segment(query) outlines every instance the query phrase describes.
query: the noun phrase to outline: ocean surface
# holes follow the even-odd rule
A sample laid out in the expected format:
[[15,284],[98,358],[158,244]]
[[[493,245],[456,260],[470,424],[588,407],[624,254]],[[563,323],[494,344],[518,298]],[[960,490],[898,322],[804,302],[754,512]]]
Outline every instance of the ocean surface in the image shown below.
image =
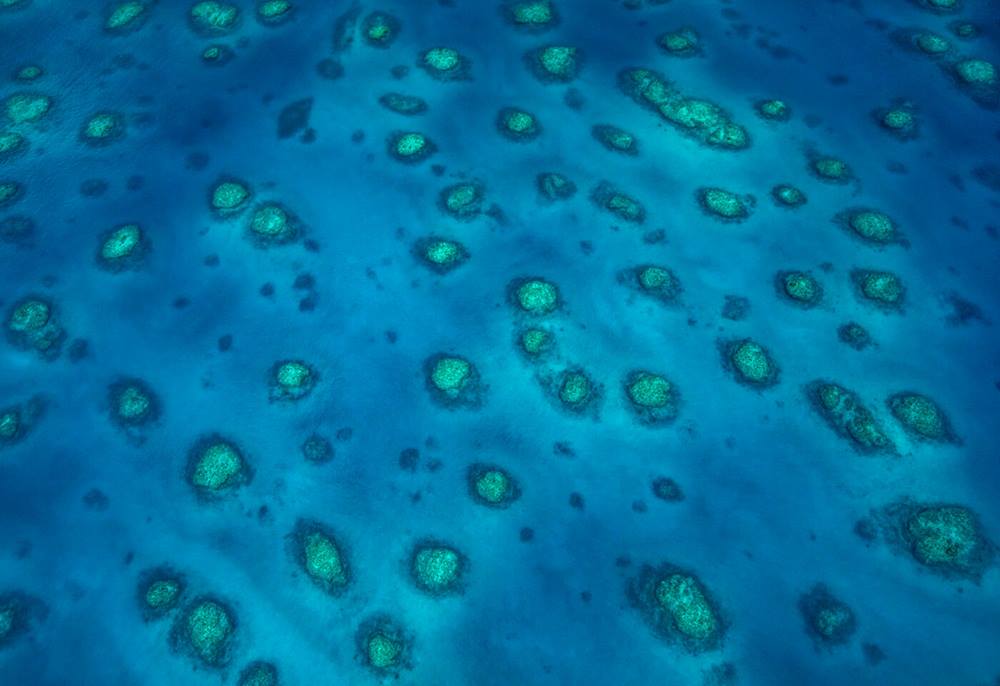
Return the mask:
[[[953,9],[915,0],[558,0],[532,8],[486,0],[256,3],[246,0],[206,4],[165,0],[104,4],[73,0],[0,0],[1,157],[0,282],[0,685],[198,684],[701,685],[843,684],[985,686],[1000,683],[1000,447],[1000,81],[1000,7],[992,0],[963,0]],[[705,129],[682,127],[625,91],[623,69],[650,69],[685,97],[710,102],[747,136],[744,147],[713,146]],[[929,563],[898,514],[898,507],[961,506],[975,524],[976,559]],[[891,445],[873,449],[824,415],[814,393],[819,380],[850,390]],[[350,578],[328,593],[303,564],[301,522],[320,522],[335,541]],[[709,616],[709,636],[685,625],[692,612],[636,590],[644,574],[678,569]],[[429,592],[414,579],[414,548],[431,540],[459,554],[461,579],[442,593]],[[636,369],[669,379],[674,417],[651,425],[625,388]],[[887,401],[903,391],[933,400],[947,426],[939,441],[904,427]],[[241,457],[241,471],[215,489],[197,485],[199,448],[221,437]],[[886,307],[864,298],[851,274],[859,269],[891,271],[906,286],[902,304]],[[894,239],[880,243],[852,233],[842,213],[871,207],[892,218]],[[143,604],[150,572],[167,569],[184,583],[178,598],[155,618]],[[757,341],[771,360],[764,382],[741,378],[731,359],[733,341]],[[228,619],[208,653],[194,645],[197,604],[209,597]],[[501,466],[511,482],[503,507],[477,496],[471,465]],[[824,637],[806,598],[820,584],[851,619]],[[572,48],[577,69],[563,79],[543,76],[532,56],[545,45]],[[478,210],[461,219],[448,212],[441,191],[471,179],[483,195]],[[778,276],[792,269],[814,276],[823,293],[810,304],[789,300]],[[723,220],[701,206],[702,188],[723,188],[742,198],[740,216]],[[525,278],[556,287],[558,298],[542,311],[525,311],[517,297]],[[456,390],[434,387],[433,364],[442,354],[471,364]],[[426,236],[448,238],[464,257],[447,269],[418,255]],[[664,266],[680,286],[665,297],[642,290],[636,267]],[[602,181],[643,205],[641,222],[607,211]],[[142,238],[125,256],[101,254],[111,230],[138,225]],[[147,402],[129,419],[117,410],[122,380],[137,380]],[[227,178],[253,193],[231,208],[213,207],[213,188]],[[289,391],[275,379],[277,363],[303,361],[308,385]],[[537,176],[562,173],[577,189],[569,198],[544,198]],[[631,136],[632,150],[614,150],[595,138],[594,125],[612,125]],[[533,359],[518,338],[532,326],[548,331],[554,346]],[[426,108],[408,116],[379,104],[386,92],[420,97]],[[459,64],[436,74],[423,61],[431,47],[457,50]],[[504,107],[530,115],[531,135],[501,133]],[[425,149],[406,161],[394,155],[398,133],[421,133]],[[850,171],[831,183],[811,167],[820,158],[843,160]],[[808,201],[791,209],[771,198],[781,182],[801,189]],[[837,335],[846,322],[861,324],[872,342],[852,347]],[[584,399],[567,402],[565,371],[583,370]],[[313,435],[326,440],[333,456],[308,460],[302,446]],[[252,662],[269,662],[278,681],[248,681]],[[881,116],[891,107],[911,115],[903,131],[888,128]],[[781,99],[787,116],[768,119],[757,110],[765,100]],[[919,49],[921,31],[947,41],[939,54]],[[371,626],[391,644],[387,656],[372,652]],[[273,210],[292,224],[273,234],[263,220]],[[684,29],[679,52],[662,48],[661,36]],[[42,303],[44,324],[23,318],[25,303]],[[960,65],[976,68],[979,82],[962,79]]]

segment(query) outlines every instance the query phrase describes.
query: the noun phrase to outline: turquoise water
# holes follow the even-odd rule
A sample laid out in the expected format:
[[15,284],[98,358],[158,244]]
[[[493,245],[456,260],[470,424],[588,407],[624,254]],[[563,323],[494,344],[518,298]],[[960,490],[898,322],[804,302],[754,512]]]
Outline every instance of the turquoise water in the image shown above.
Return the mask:
[[[1000,132],[996,82],[970,90],[951,71],[968,56],[1000,62],[997,8],[979,0],[940,15],[916,2],[569,2],[557,2],[558,21],[535,32],[517,28],[495,2],[355,4],[299,0],[283,24],[261,23],[248,0],[230,31],[207,37],[193,30],[187,2],[146,3],[146,19],[116,34],[103,30],[111,6],[34,0],[0,12],[2,95],[47,94],[52,107],[36,121],[20,121],[6,99],[4,129],[26,141],[0,161],[0,179],[21,183],[19,198],[0,207],[0,302],[9,331],[0,352],[0,411],[18,407],[21,427],[0,445],[0,615],[18,618],[0,642],[0,684],[236,684],[252,660],[273,662],[282,683],[603,684],[994,684],[1000,585],[991,542],[1000,540],[996,426],[1000,373],[996,330]],[[655,70],[686,97],[711,100],[749,134],[750,147],[733,151],[706,146],[621,92],[620,73],[636,66]],[[981,546],[971,567],[921,564],[883,508],[905,498],[924,505],[957,504],[975,513]],[[685,640],[677,622],[631,592],[645,568],[666,563],[697,579],[717,620],[712,641]],[[825,422],[808,392],[815,380],[832,380],[857,394],[895,449],[867,452]],[[321,522],[334,533],[352,575],[342,593],[323,593],[297,562],[293,533],[300,518]],[[189,452],[215,432],[237,445],[248,466],[243,483],[206,500],[190,485]],[[467,560],[461,589],[438,598],[413,585],[408,564],[416,542],[445,541]],[[223,600],[235,627],[216,666],[193,655],[183,630],[198,597]],[[677,419],[654,427],[639,422],[623,386],[634,369],[663,374],[677,390]],[[948,415],[953,441],[922,441],[893,417],[886,399],[905,390],[928,396]],[[840,642],[818,639],[799,607],[817,583],[850,608],[854,627]],[[438,353],[462,356],[477,369],[462,394],[473,403],[449,408],[428,386],[424,363]],[[780,371],[770,387],[740,385],[725,358],[725,344],[748,337],[764,346]],[[146,572],[166,564],[185,580],[180,603],[160,619],[144,617],[138,591]],[[124,378],[140,378],[155,398],[156,415],[137,428],[114,421],[108,388]],[[517,480],[520,496],[506,508],[487,507],[469,494],[468,472],[477,463],[502,466]],[[383,614],[402,628],[403,658],[379,672],[359,647],[359,631]],[[886,311],[860,297],[850,275],[853,269],[891,270],[907,289],[901,309]],[[50,303],[60,342],[43,351],[8,324],[28,297]],[[524,54],[545,44],[576,47],[580,73],[568,84],[539,81]],[[881,247],[859,239],[833,217],[860,206],[887,212],[903,239]],[[264,244],[250,233],[251,215],[267,202],[280,202],[297,220],[298,233],[287,244]],[[558,285],[561,307],[540,317],[519,312],[510,285],[530,276]],[[444,275],[414,257],[414,244],[432,234],[461,242],[469,259]],[[745,220],[727,223],[702,211],[696,192],[715,186],[753,197]],[[440,191],[468,179],[484,187],[482,213],[464,222],[441,211]],[[301,400],[281,399],[270,375],[276,361],[307,361],[316,384]],[[128,222],[141,225],[145,247],[113,267],[97,256],[107,232]],[[822,300],[807,309],[778,294],[774,278],[787,269],[809,272],[822,285]],[[683,289],[668,303],[642,292],[630,270],[651,263],[669,268]],[[422,51],[451,46],[465,58],[465,78],[439,81],[417,65]],[[212,213],[211,188],[222,176],[244,180],[254,196],[231,217]],[[621,221],[591,197],[602,180],[643,203],[643,222]],[[424,133],[436,152],[414,165],[393,160],[386,141],[401,130]],[[917,116],[916,136],[903,141],[880,126],[873,112],[904,100]],[[503,107],[523,108],[541,125],[536,139],[513,142],[496,130]],[[97,111],[121,113],[123,134],[101,146],[84,142],[80,128]],[[581,368],[592,381],[590,401],[578,412],[559,401],[560,373]],[[364,40],[365,18],[378,9],[395,17],[398,36],[384,49]],[[518,333],[536,324],[551,332],[556,346],[538,361],[518,350]],[[844,159],[853,177],[844,184],[824,182],[808,169],[814,154]],[[635,135],[637,155],[604,149],[591,132],[604,123]],[[541,172],[560,172],[578,187],[568,200],[545,200],[535,184]],[[693,27],[700,47],[688,58],[658,48],[659,35]],[[920,54],[906,36],[933,30],[953,45],[942,58]],[[388,91],[421,97],[427,111],[406,117],[378,104]],[[867,329],[874,344],[857,351],[838,339],[837,328],[851,320]],[[769,193],[779,183],[795,184],[809,200],[797,209],[780,208]],[[301,446],[312,434],[328,438],[335,455],[321,464],[305,459]],[[789,104],[789,121],[765,121],[753,105],[773,97]],[[206,64],[201,52],[216,43],[233,52],[225,64]],[[652,484],[673,478],[684,499],[658,499]],[[747,299],[745,313],[723,315],[727,296]],[[45,70],[33,82],[13,77],[27,63]],[[975,23],[978,37],[955,36],[957,20]]]

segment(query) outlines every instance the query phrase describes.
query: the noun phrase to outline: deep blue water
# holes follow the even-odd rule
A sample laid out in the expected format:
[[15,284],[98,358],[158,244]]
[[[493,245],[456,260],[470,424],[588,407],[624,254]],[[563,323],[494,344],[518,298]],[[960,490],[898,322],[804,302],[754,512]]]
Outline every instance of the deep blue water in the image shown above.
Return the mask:
[[[956,12],[937,14],[916,1],[670,1],[555,0],[559,21],[541,32],[517,30],[494,1],[360,3],[351,45],[335,50],[335,25],[351,3],[296,0],[291,20],[272,26],[256,20],[252,0],[234,0],[243,17],[231,32],[208,38],[191,30],[186,0],[150,2],[142,25],[117,36],[103,30],[108,8],[74,0],[29,0],[0,13],[0,86],[5,130],[24,136],[21,152],[0,157],[0,180],[21,183],[20,198],[0,208],[0,301],[6,326],[24,298],[42,298],[65,334],[57,354],[42,355],[9,331],[0,351],[0,408],[41,408],[33,422],[0,445],[0,598],[26,621],[0,643],[1,684],[234,684],[253,659],[273,662],[283,684],[763,684],[995,684],[1000,678],[1000,574],[993,559],[978,578],[942,574],[886,540],[860,537],[855,523],[899,500],[969,507],[987,547],[1000,540],[1000,476],[996,430],[1000,415],[1000,241],[1000,124],[997,75],[973,97],[949,69],[968,56],[1000,64],[1000,10],[990,0],[966,0]],[[697,576],[725,628],[717,644],[701,652],[657,634],[626,591],[645,566],[671,563]],[[620,92],[618,73],[629,66],[655,69],[686,95],[713,101],[750,134],[748,149],[728,152],[702,145]],[[896,451],[866,454],[822,420],[805,388],[816,379],[834,379],[871,409]],[[187,455],[200,438],[217,432],[236,443],[254,472],[250,481],[210,501],[198,497],[186,478]],[[289,537],[301,517],[335,530],[354,577],[342,595],[325,595],[296,564]],[[236,622],[222,666],[205,666],[172,640],[195,598],[208,594],[224,600]],[[461,593],[433,598],[413,586],[407,564],[415,541],[445,540],[468,558]],[[646,427],[631,413],[622,380],[635,368],[664,374],[680,392],[678,417],[667,426]],[[478,407],[444,408],[426,387],[424,360],[443,351],[471,360],[480,378]],[[901,390],[925,394],[946,412],[958,441],[918,441],[892,416],[885,399]],[[824,645],[808,633],[799,599],[820,582],[852,610],[856,628],[838,645]],[[366,666],[355,636],[367,618],[385,613],[405,630],[408,660],[382,675]],[[781,370],[776,384],[761,390],[736,383],[717,346],[747,336],[763,344]],[[125,430],[112,419],[108,387],[123,377],[141,378],[155,395],[159,415],[140,428]],[[186,594],[167,617],[145,622],[138,600],[141,575],[164,564],[184,575]],[[472,463],[500,464],[517,479],[521,497],[503,510],[472,499],[465,478]],[[860,298],[849,274],[858,267],[893,271],[907,287],[903,309],[887,313]],[[875,207],[891,216],[906,242],[873,247],[831,220],[853,207]],[[300,220],[300,232],[290,244],[260,246],[247,229],[257,205],[279,201]],[[525,52],[551,44],[577,47],[582,65],[570,83],[542,83],[526,65]],[[95,255],[110,228],[139,223],[149,249],[120,272],[102,268]],[[558,285],[562,307],[545,317],[526,317],[508,298],[511,281],[536,275]],[[565,409],[540,380],[576,365],[587,371],[599,395],[582,415]],[[290,357],[309,362],[317,379],[311,394],[293,403],[268,397],[271,366]],[[665,305],[622,282],[622,272],[645,263],[670,267],[684,288],[676,302]],[[411,254],[415,240],[433,233],[462,242],[470,258],[448,274],[437,274]],[[708,185],[755,197],[749,218],[724,223],[701,211],[695,191]],[[484,213],[460,222],[440,210],[439,192],[465,178],[485,187]],[[820,304],[807,310],[778,296],[774,275],[789,268],[809,271],[824,287]],[[210,189],[222,174],[243,179],[255,194],[238,215],[220,219],[209,206]],[[468,61],[468,79],[437,81],[416,65],[423,49],[452,46]],[[590,191],[604,179],[643,203],[645,221],[626,223],[596,205]],[[508,105],[525,109],[542,125],[537,139],[515,143],[497,133],[497,112]],[[915,138],[901,141],[879,126],[872,112],[908,100],[918,122]],[[437,151],[415,165],[388,155],[387,139],[394,131],[419,131]],[[105,109],[122,115],[124,135],[97,148],[79,138],[85,120]],[[516,335],[530,321],[551,329],[557,348],[538,363],[519,352]],[[398,18],[398,36],[387,49],[366,44],[360,20],[375,9]],[[594,124],[612,124],[636,136],[637,156],[606,150],[590,134]],[[699,34],[699,54],[685,59],[660,50],[657,36],[687,26]],[[579,189],[568,201],[543,201],[534,180],[544,170],[564,173]],[[809,172],[811,151],[846,160],[853,179],[832,185]],[[934,59],[900,43],[899,34],[932,30],[952,43],[947,55]],[[46,94],[52,107],[36,121],[11,120],[9,95]],[[420,96],[429,109],[412,118],[385,110],[377,98],[390,91]],[[304,460],[300,446],[314,432],[331,440],[336,456],[321,465]],[[281,110],[310,98],[308,121],[290,135],[278,135]],[[865,326],[875,344],[857,351],[838,340],[837,328],[850,320]],[[778,207],[769,192],[777,183],[794,183],[809,199],[796,210]],[[753,106],[765,98],[782,98],[792,110],[788,122],[764,121]],[[655,478],[672,477],[685,495],[675,503],[653,496]],[[233,57],[223,65],[206,65],[200,54],[210,43],[229,46]],[[745,297],[750,308],[740,320],[722,316],[726,296]],[[14,76],[27,63],[45,71],[30,83]],[[977,25],[977,37],[955,36],[959,19]],[[317,67],[324,59],[341,65],[329,79]],[[407,448],[420,451],[415,468],[400,461]]]

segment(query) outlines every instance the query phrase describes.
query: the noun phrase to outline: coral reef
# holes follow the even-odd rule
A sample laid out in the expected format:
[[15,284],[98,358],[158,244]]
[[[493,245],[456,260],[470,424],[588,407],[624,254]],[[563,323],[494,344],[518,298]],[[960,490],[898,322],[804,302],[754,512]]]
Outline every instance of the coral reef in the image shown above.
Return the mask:
[[438,236],[428,236],[419,239],[414,243],[412,252],[418,261],[433,271],[442,274],[448,273],[461,265],[470,258],[466,248],[458,241]]
[[813,639],[817,646],[831,647],[848,642],[856,630],[857,623],[853,610],[844,602],[832,594],[824,584],[817,584],[799,599],[798,606],[805,622],[807,634]]
[[631,603],[642,615],[660,637],[671,643],[679,644],[693,654],[716,649],[721,645],[726,627],[717,604],[703,583],[695,573],[665,562],[657,567],[644,566],[638,575],[629,583],[627,594]]
[[951,422],[947,416],[934,400],[925,395],[909,391],[892,394],[887,400],[887,405],[895,419],[912,435],[922,440],[937,442],[957,442],[957,437],[951,427]]
[[220,497],[226,493],[234,491],[251,480],[252,471],[241,450],[234,442],[217,434],[210,434],[199,439],[188,452],[185,474],[186,479],[200,499],[209,500]]
[[630,68],[619,73],[619,85],[622,91],[642,106],[655,111],[666,121],[683,133],[706,146],[728,150],[745,150],[751,143],[749,135],[743,127],[735,123],[721,107],[709,101],[685,96],[676,89],[673,84],[654,71],[642,68]]
[[777,272],[774,280],[777,292],[780,297],[802,308],[812,308],[819,304],[823,297],[823,289],[819,282],[808,272],[793,270]]
[[998,548],[986,537],[976,513],[966,506],[950,503],[921,502],[905,497],[872,514],[874,521],[890,548],[909,556],[924,568],[947,579],[965,579],[978,583],[987,569],[992,565]]
[[303,360],[292,360],[281,360],[272,365],[269,375],[269,398],[273,401],[297,401],[305,397],[311,392],[320,377],[315,369]]
[[480,463],[475,463],[469,467],[466,476],[467,485],[470,496],[478,503],[492,508],[503,509],[508,507],[520,498],[521,490],[518,481],[506,470],[496,465]]
[[741,195],[725,189],[716,187],[702,187],[697,190],[696,197],[699,205],[705,214],[725,222],[739,222],[748,218],[755,203],[755,199],[750,195]]
[[850,440],[851,445],[861,453],[891,453],[895,451],[894,446],[875,417],[854,392],[833,382],[818,380],[806,385],[806,392],[811,404],[816,411],[837,434]]
[[435,539],[425,539],[416,543],[411,552],[409,559],[409,576],[413,584],[421,591],[433,596],[442,596],[462,593],[468,568],[468,560],[464,554],[453,546]]
[[467,359],[458,355],[439,353],[427,358],[424,363],[425,384],[433,400],[438,404],[448,408],[456,408],[460,407],[475,408],[482,404],[485,389],[475,365]]
[[221,668],[230,661],[237,624],[235,614],[225,601],[215,596],[199,596],[190,602],[171,630],[171,643],[175,650],[187,654],[204,666],[212,668]]
[[328,526],[313,520],[299,519],[289,537],[293,558],[312,583],[330,596],[340,596],[352,581],[352,574],[345,549],[335,533]]
[[723,365],[734,377],[741,384],[755,388],[766,388],[778,383],[779,369],[767,349],[752,339],[743,339],[721,342],[719,347],[722,353]]
[[611,151],[618,152],[631,156],[636,156],[639,152],[639,145],[637,140],[634,135],[624,130],[612,125],[604,124],[599,124],[592,127],[591,131],[592,135],[602,146]]
[[56,308],[51,301],[41,296],[30,295],[17,300],[8,311],[5,327],[8,341],[17,348],[28,351],[34,351],[46,359],[53,359],[59,355],[62,343],[66,336],[65,332],[59,323]]
[[868,269],[853,269],[850,275],[851,280],[855,287],[860,298],[884,311],[901,311],[905,301],[905,289],[899,277],[892,272]]
[[140,225],[136,223],[128,223],[114,227],[103,234],[99,240],[99,247],[97,253],[97,263],[102,269],[114,273],[137,268],[143,261],[150,249],[151,243]]
[[187,584],[183,576],[171,567],[165,565],[146,570],[140,574],[137,590],[137,601],[142,615],[145,621],[150,621],[164,617],[179,605],[187,588]]
[[634,223],[642,223],[646,215],[645,208],[639,201],[620,190],[607,181],[600,181],[592,191],[591,198],[594,203],[623,221]]
[[680,398],[677,389],[666,377],[646,370],[634,370],[627,374],[624,381],[624,388],[626,399],[632,412],[642,424],[653,426],[666,425],[673,421],[678,415]]

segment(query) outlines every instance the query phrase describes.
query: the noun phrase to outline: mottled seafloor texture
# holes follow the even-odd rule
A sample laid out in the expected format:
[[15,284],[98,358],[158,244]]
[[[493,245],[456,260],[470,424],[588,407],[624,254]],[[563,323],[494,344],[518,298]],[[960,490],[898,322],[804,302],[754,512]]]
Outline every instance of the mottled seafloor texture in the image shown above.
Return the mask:
[[[252,2],[0,0],[0,546],[0,683],[30,686],[133,684],[763,685],[810,684],[991,686],[1000,682],[1000,447],[1000,261],[1000,9],[993,0],[561,0],[499,4],[494,0]],[[894,272],[906,290],[897,306],[865,299],[862,270]],[[530,55],[543,45],[571,48],[578,70],[543,79]],[[474,179],[482,201],[461,219],[445,211],[441,190]],[[670,81],[671,102],[623,86],[637,67]],[[546,200],[535,179],[542,171],[564,174],[576,192]],[[656,409],[634,407],[624,386],[643,370],[664,376],[637,388]],[[893,224],[869,222],[867,239],[850,227],[850,211],[883,211]],[[519,335],[536,326],[552,337],[537,358],[522,350]],[[733,191],[719,218],[700,207],[705,187]],[[771,189],[784,182],[802,190],[805,205],[780,207]],[[157,570],[180,581],[177,595],[144,593]],[[387,92],[419,97],[406,115],[379,104]],[[214,198],[215,183],[236,178],[253,194]],[[848,321],[864,327],[871,341],[837,336]],[[916,392],[944,414],[896,398]],[[196,460],[218,437],[213,466]]]

